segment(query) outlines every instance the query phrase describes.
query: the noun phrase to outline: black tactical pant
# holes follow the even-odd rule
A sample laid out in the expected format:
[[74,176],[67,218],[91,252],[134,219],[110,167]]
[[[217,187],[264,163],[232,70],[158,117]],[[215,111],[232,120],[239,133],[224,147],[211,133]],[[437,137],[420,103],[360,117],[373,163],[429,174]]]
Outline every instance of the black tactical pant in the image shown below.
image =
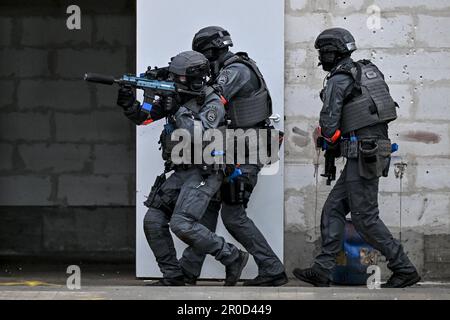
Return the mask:
[[344,169],[337,182],[328,197],[323,207],[321,221],[322,251],[315,259],[315,266],[331,274],[332,270],[336,264],[335,260],[337,255],[341,250],[344,239],[345,218],[348,213],[351,213],[351,219],[356,229],[366,241],[368,243],[383,254],[388,261],[388,268],[394,271],[404,272],[408,273],[416,270],[404,252],[401,244],[395,239],[379,217],[378,202],[378,190],[379,178],[367,180],[359,176],[358,159],[348,159]]
[[[276,255],[261,232],[254,223],[248,216],[244,206],[240,204],[234,205],[222,203],[222,208],[221,215],[223,223],[227,230],[254,258],[261,276],[270,276],[279,274],[285,271],[282,263]],[[202,266],[205,258],[205,254],[201,254],[193,248],[189,247],[184,251],[180,262],[182,267],[192,275],[197,277],[200,275]],[[212,230],[215,230],[218,213],[220,209],[220,203],[214,203],[213,201],[208,209],[208,213],[202,222]],[[243,174],[247,176],[253,187],[257,186],[256,185],[260,168],[256,165],[241,165],[240,168]]]
[[[223,179],[222,172],[215,173],[203,178],[200,170],[194,167],[187,170],[177,170],[165,181],[160,190],[164,196],[156,196],[144,219],[144,231],[148,242],[155,256],[159,267],[165,278],[173,278],[183,275],[176,253],[169,229],[183,241],[202,255],[211,254],[224,265],[228,265],[238,258],[239,254],[238,250],[234,245],[230,244],[203,225],[202,220],[211,199],[219,189]],[[169,200],[175,203],[173,212],[164,212],[161,207],[161,202]]]

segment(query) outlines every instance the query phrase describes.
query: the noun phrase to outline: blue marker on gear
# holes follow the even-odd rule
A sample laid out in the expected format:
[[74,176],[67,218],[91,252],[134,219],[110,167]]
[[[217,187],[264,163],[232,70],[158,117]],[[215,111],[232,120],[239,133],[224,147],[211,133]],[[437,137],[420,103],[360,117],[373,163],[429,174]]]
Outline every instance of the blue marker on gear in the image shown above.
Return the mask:
[[399,150],[399,147],[397,143],[393,143],[392,145],[391,143],[391,153],[395,153],[396,152]]
[[150,113],[151,109],[152,111],[153,105],[151,103],[145,102],[144,102],[141,107],[143,111],[148,112],[146,113]]
[[228,178],[230,182],[233,182],[235,178],[239,177],[238,176],[242,175],[242,173],[241,169],[237,168],[235,168],[233,172]]

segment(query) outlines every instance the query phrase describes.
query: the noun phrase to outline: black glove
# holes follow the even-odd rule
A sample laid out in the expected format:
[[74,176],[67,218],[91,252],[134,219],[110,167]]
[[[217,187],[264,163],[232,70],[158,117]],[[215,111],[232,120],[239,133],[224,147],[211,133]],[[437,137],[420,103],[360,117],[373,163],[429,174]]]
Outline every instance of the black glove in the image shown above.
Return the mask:
[[341,143],[337,142],[333,144],[329,143],[327,143],[327,147],[326,152],[331,156],[336,157],[334,158],[339,158],[341,155],[341,151],[340,144]]
[[179,105],[176,98],[173,96],[168,96],[164,98],[163,104],[164,112],[167,114],[174,114],[178,111]]
[[117,105],[121,106],[124,110],[128,109],[133,106],[133,105],[136,100],[135,94],[134,93],[132,89],[128,87],[121,87],[118,92]]

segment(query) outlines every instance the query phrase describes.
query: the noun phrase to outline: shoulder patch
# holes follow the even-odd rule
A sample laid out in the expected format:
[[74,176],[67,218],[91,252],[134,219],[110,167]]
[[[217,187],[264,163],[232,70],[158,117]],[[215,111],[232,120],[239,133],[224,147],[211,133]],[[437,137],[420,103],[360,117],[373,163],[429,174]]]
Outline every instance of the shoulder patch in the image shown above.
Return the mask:
[[218,78],[217,79],[217,83],[218,85],[222,85],[227,84],[230,78],[230,71],[225,69],[221,71]]
[[217,84],[222,85],[226,84],[227,83],[229,79],[228,74],[228,73],[226,70],[222,72],[221,73],[218,78],[217,80]]
[[206,115],[206,119],[210,122],[212,122],[216,121],[216,120],[218,116],[217,111],[214,107],[213,109],[209,110]]

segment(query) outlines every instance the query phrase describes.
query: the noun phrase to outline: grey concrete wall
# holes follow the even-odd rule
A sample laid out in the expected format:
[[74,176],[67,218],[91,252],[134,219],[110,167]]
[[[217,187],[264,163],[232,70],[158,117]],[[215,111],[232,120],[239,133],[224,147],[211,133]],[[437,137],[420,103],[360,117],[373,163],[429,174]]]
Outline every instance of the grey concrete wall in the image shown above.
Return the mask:
[[[317,125],[321,104],[318,95],[326,74],[317,67],[317,55],[313,45],[315,37],[325,28],[339,26],[349,29],[355,36],[359,50],[354,54],[357,59],[368,58],[378,65],[384,73],[393,95],[400,105],[399,119],[390,125],[391,138],[400,145],[400,150],[393,159],[393,164],[403,161],[408,164],[403,182],[401,226],[403,244],[414,262],[427,279],[450,277],[450,256],[448,247],[450,242],[450,148],[449,144],[450,66],[450,2],[445,0],[419,1],[403,0],[353,1],[335,0],[287,0],[285,12],[285,49],[286,83],[285,94],[286,134],[286,162],[285,171],[286,263],[289,270],[296,266],[308,266],[319,247],[320,239],[319,229],[321,208],[330,189],[319,176],[317,186],[313,175],[316,156],[312,136],[312,132]],[[379,201],[382,218],[397,237],[400,231],[400,180],[396,179],[392,165],[390,177],[381,180]],[[381,29],[371,31],[367,26],[368,15],[367,8],[374,3],[381,9]],[[319,171],[323,170],[323,158],[321,158]]]
[[135,220],[134,207],[57,207],[17,206],[13,207],[0,207],[1,224],[0,229],[0,265],[4,262],[11,261],[46,262],[65,262],[76,263],[80,262],[111,263],[132,263],[134,259],[135,233]]
[[[121,109],[115,105],[117,88],[96,86],[82,81],[85,71],[118,75],[135,71],[135,1],[118,0],[110,1],[4,1],[0,3],[0,234],[0,255],[48,254],[54,250],[59,254],[83,253],[90,254],[106,250],[123,252],[131,259],[134,251],[134,238],[128,236],[135,231],[120,221],[134,221],[135,181],[135,127],[123,117]],[[81,9],[81,30],[67,30],[67,6],[77,4]],[[103,242],[99,247],[92,242]]]

